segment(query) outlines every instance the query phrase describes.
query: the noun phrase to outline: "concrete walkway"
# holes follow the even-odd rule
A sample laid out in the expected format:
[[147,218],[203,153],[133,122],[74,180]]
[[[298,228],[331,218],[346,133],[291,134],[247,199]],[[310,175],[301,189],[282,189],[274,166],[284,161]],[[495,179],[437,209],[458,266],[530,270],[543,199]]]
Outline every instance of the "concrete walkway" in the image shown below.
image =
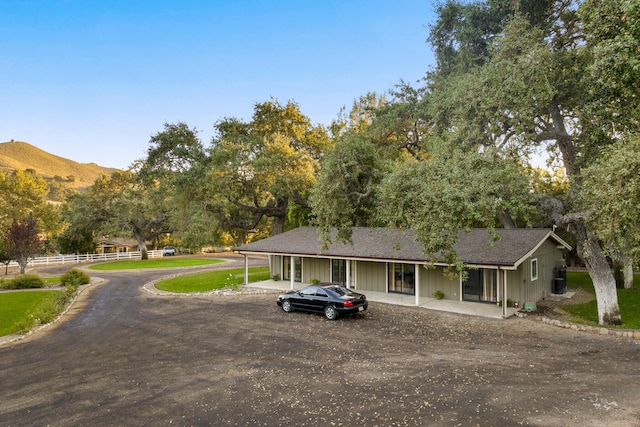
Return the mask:
[[[419,307],[434,310],[489,318],[502,319],[503,317],[502,307],[492,303],[471,302],[447,300],[438,300],[434,298],[424,297],[419,297]],[[369,301],[406,306],[416,306],[416,296],[403,294],[368,291],[362,291],[366,296]],[[291,289],[291,283],[288,281],[278,281],[268,280],[264,281],[251,283],[250,287],[256,288],[287,291]],[[506,317],[514,316],[517,310],[511,307],[507,307]],[[298,283],[294,283],[295,289],[300,289],[309,285],[308,284]]]

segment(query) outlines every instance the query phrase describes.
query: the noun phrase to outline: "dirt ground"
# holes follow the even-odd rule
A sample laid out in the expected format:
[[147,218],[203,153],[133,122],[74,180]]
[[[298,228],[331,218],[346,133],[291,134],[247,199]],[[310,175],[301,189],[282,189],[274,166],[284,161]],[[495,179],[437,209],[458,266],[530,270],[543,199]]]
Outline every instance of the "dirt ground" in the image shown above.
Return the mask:
[[22,340],[0,345],[0,426],[69,425],[118,426],[122,425],[251,426],[640,426],[640,341],[579,332],[543,324],[532,317],[495,320],[371,302],[366,313],[331,322],[319,315],[295,312],[286,314],[275,303],[275,294],[167,296],[143,291],[142,286],[174,271],[91,273],[104,277],[104,283],[89,287],[60,322]]

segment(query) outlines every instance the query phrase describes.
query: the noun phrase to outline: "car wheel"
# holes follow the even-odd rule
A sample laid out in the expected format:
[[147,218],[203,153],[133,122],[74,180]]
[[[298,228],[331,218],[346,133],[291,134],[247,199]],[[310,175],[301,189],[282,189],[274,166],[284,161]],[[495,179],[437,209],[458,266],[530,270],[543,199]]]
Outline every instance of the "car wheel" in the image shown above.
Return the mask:
[[292,311],[292,309],[291,302],[288,300],[283,300],[282,305],[283,312],[284,311],[288,313]]
[[328,305],[330,306],[325,307],[324,311],[325,317],[329,320],[334,320],[338,317],[338,313],[335,307]]

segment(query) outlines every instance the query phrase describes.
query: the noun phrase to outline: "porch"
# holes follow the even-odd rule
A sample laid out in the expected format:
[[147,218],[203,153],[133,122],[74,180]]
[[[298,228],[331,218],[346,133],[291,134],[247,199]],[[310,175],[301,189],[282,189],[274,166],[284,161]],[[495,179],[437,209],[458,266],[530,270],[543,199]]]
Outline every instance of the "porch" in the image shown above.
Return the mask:
[[[441,300],[429,297],[420,297],[418,306],[427,309],[488,318],[503,319],[503,311],[502,307],[490,303],[470,302],[463,301]],[[405,306],[416,306],[416,297],[413,295],[368,291],[362,291],[370,301]],[[280,290],[284,292],[291,290],[291,282],[288,280],[275,281],[271,280],[251,283],[250,287],[263,289]],[[514,316],[517,310],[509,306],[506,311],[506,318]],[[309,284],[295,282],[295,289],[300,289],[309,285]]]

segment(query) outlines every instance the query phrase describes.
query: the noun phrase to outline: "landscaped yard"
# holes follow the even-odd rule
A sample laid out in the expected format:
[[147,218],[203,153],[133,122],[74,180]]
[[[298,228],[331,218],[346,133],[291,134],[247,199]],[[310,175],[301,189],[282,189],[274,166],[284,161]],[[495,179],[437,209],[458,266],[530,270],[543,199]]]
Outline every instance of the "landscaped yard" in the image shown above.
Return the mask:
[[0,336],[4,336],[23,331],[30,328],[36,317],[42,312],[43,308],[55,304],[56,297],[61,291],[44,290],[40,291],[4,292],[0,293]]
[[[630,289],[617,289],[618,298],[623,324],[620,328],[627,329],[640,329],[640,275],[634,276],[634,288]],[[580,304],[563,304],[562,309],[572,315],[571,322],[582,323],[592,325],[597,325],[598,321],[597,305],[595,300]],[[590,293],[595,295],[593,284],[587,272],[567,272],[567,285],[570,287],[578,287]]]
[[[236,287],[244,282],[244,268],[237,268],[235,269],[214,271],[176,277],[158,282],[155,286],[158,289],[171,292],[187,293],[194,292],[204,292],[219,289]],[[269,267],[255,267],[249,269],[249,283],[259,281],[270,279]]]
[[129,260],[108,262],[92,265],[89,269],[94,270],[105,271],[135,269],[161,268],[189,267],[220,263],[224,260],[215,259],[197,258],[176,258],[171,257],[167,258],[142,260]]

